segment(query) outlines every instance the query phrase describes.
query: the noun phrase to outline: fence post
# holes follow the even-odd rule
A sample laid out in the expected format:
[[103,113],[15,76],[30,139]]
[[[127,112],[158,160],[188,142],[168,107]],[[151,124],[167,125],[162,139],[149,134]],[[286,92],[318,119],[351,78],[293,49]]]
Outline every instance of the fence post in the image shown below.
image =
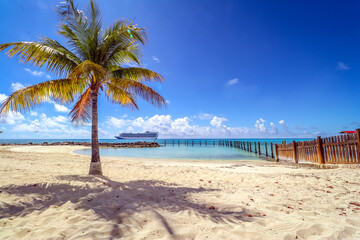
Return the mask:
[[356,129],[357,146],[357,161],[359,162],[357,162],[359,165],[360,161],[360,129]]
[[266,156],[268,156],[267,143],[268,142],[265,142],[265,146]]
[[279,162],[279,158],[278,149],[278,144],[275,144],[275,149],[276,161]]
[[258,144],[258,154],[261,155],[261,146],[259,141]]
[[323,149],[322,140],[320,136],[318,136],[317,139],[317,148],[318,158],[318,162],[321,164],[325,164],[324,153]]
[[271,158],[274,158],[273,147],[273,143],[271,142],[270,146],[271,144]]
[[296,146],[296,142],[294,140],[292,144],[293,146],[293,158],[295,163],[298,163],[297,155],[296,150],[297,150]]
[[257,153],[257,145],[255,141],[254,144],[254,153]]

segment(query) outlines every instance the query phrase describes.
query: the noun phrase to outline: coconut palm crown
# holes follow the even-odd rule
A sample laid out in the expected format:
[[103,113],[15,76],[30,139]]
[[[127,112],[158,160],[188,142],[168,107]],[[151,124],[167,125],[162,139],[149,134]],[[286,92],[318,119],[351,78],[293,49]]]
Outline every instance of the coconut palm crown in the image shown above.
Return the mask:
[[45,37],[36,42],[16,42],[0,44],[0,51],[7,49],[6,54],[10,57],[16,57],[22,62],[29,63],[39,68],[44,67],[49,72],[58,77],[58,79],[44,82],[15,91],[3,102],[0,108],[0,114],[4,114],[10,111],[28,110],[37,105],[51,100],[63,104],[75,103],[70,115],[72,122],[79,124],[92,121],[92,154],[89,174],[102,174],[99,152],[98,133],[98,97],[101,92],[113,103],[137,109],[136,97],[140,97],[158,107],[166,106],[165,99],[145,83],[164,80],[162,76],[150,70],[138,67],[128,67],[135,63],[140,66],[140,46],[145,44],[147,39],[145,29],[137,26],[132,21],[118,20],[106,29],[102,30],[102,18],[98,6],[91,0],[87,12],[82,12],[74,5],[73,0],[67,0],[64,4],[58,7],[57,12],[60,19],[58,34],[62,35],[67,41],[67,47],[52,39]]

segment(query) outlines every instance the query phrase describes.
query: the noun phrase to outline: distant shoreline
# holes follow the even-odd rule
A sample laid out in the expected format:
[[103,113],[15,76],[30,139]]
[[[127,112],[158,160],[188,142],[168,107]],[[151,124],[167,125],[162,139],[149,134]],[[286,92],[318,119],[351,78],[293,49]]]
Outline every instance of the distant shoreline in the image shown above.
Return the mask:
[[[4,143],[0,144],[0,146],[91,146],[91,142],[81,142],[65,141],[63,142],[55,142],[47,143],[49,142],[37,143],[30,142],[28,143]],[[126,148],[131,148],[156,147],[160,147],[159,143],[154,142],[136,141],[138,142],[133,142],[113,143],[99,143],[100,147],[107,147]]]

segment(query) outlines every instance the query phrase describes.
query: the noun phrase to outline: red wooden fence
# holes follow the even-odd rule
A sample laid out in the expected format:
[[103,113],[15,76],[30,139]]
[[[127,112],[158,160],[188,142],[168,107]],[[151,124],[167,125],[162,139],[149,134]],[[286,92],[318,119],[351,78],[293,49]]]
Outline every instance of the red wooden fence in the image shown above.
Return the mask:
[[352,133],[344,135],[324,138],[319,137],[315,140],[306,141],[298,142],[293,141],[292,143],[284,144],[276,144],[275,149],[276,157],[277,161],[282,160],[291,160],[296,163],[301,162],[306,162],[324,164],[360,164],[360,129],[356,129],[356,133]]

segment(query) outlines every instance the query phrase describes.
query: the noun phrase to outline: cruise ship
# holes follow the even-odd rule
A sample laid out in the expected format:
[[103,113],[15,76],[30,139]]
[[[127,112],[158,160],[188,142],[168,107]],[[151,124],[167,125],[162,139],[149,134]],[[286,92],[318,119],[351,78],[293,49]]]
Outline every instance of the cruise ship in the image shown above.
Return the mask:
[[158,133],[156,132],[151,132],[147,131],[144,133],[122,133],[118,135],[120,136],[115,136],[115,138],[120,139],[157,139],[158,137]]

